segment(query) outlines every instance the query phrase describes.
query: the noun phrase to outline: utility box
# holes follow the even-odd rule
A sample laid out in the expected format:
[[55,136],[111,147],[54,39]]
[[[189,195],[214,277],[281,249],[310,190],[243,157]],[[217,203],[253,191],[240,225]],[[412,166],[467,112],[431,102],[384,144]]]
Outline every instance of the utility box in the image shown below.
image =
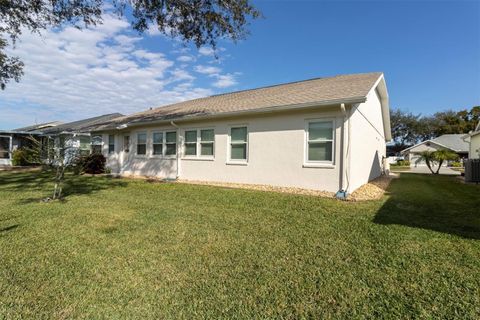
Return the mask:
[[464,162],[465,170],[465,181],[468,182],[480,183],[480,159],[469,159]]

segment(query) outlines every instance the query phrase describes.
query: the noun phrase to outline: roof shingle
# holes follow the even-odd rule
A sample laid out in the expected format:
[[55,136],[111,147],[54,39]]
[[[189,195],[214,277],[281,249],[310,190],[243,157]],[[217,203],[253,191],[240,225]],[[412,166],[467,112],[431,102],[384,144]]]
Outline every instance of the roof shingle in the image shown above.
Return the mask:
[[263,109],[312,103],[326,103],[330,101],[346,101],[356,99],[364,99],[382,74],[381,72],[371,73],[344,75],[325,78],[320,78],[241,91],[223,94],[181,102],[118,118],[106,125],[97,127],[96,130],[111,129],[126,123],[131,124],[141,122],[179,119],[187,117],[217,115],[224,113],[259,110]]

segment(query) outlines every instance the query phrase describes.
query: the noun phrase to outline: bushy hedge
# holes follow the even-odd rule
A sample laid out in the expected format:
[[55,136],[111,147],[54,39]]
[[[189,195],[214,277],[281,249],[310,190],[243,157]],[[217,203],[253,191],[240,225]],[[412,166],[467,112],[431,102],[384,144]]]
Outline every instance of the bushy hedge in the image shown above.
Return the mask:
[[105,165],[106,163],[106,159],[102,154],[94,153],[92,154],[80,157],[76,165],[78,171],[79,171],[90,174],[98,174],[105,173],[106,169]]
[[397,166],[410,166],[410,161],[406,160],[398,160],[397,162]]
[[35,150],[28,148],[18,148],[12,152],[12,164],[15,166],[22,166],[37,165],[41,162],[39,158],[38,154]]
[[462,163],[457,161],[453,162],[451,162],[450,165],[451,167],[455,167],[460,168],[458,167],[463,167]]

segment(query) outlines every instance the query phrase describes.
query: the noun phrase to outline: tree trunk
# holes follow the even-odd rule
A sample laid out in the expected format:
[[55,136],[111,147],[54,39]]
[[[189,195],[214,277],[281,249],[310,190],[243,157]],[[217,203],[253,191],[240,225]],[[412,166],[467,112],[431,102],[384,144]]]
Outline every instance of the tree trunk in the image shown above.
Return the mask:
[[439,174],[439,172],[444,161],[443,160],[439,160],[437,171],[436,170],[435,174]]
[[427,166],[433,175],[434,174],[435,174],[434,170],[432,169],[431,164],[429,159],[425,159],[427,160],[425,161]]

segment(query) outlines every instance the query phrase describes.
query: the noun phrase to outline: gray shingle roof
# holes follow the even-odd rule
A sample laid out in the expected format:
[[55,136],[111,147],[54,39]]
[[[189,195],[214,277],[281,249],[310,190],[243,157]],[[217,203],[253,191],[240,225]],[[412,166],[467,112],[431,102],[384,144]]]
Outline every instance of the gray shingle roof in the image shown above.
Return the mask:
[[123,114],[117,113],[111,113],[113,114],[108,114],[95,117],[67,123],[53,127],[48,128],[41,130],[44,134],[51,134],[66,133],[64,132],[71,133],[84,133],[88,132],[93,128],[97,126],[108,124],[112,120],[119,117],[123,117]]
[[336,103],[365,99],[367,95],[382,74],[381,72],[360,74],[342,75],[325,78],[320,78],[260,88],[229,93],[191,100],[165,106],[119,118],[112,121],[109,125],[97,127],[95,130],[112,129],[122,124],[131,124],[152,121],[172,120],[198,116],[208,116],[226,114],[234,112],[245,112],[266,109],[274,110],[285,106],[315,103],[324,104],[329,102]]
[[30,132],[37,131],[43,129],[57,126],[63,124],[63,122],[59,121],[52,121],[54,122],[50,122],[38,124],[20,128],[17,128],[10,131],[21,132]]
[[469,143],[464,141],[463,138],[466,134],[446,134],[431,140],[432,141],[439,144],[449,148],[450,149],[457,152],[468,152],[469,150]]

